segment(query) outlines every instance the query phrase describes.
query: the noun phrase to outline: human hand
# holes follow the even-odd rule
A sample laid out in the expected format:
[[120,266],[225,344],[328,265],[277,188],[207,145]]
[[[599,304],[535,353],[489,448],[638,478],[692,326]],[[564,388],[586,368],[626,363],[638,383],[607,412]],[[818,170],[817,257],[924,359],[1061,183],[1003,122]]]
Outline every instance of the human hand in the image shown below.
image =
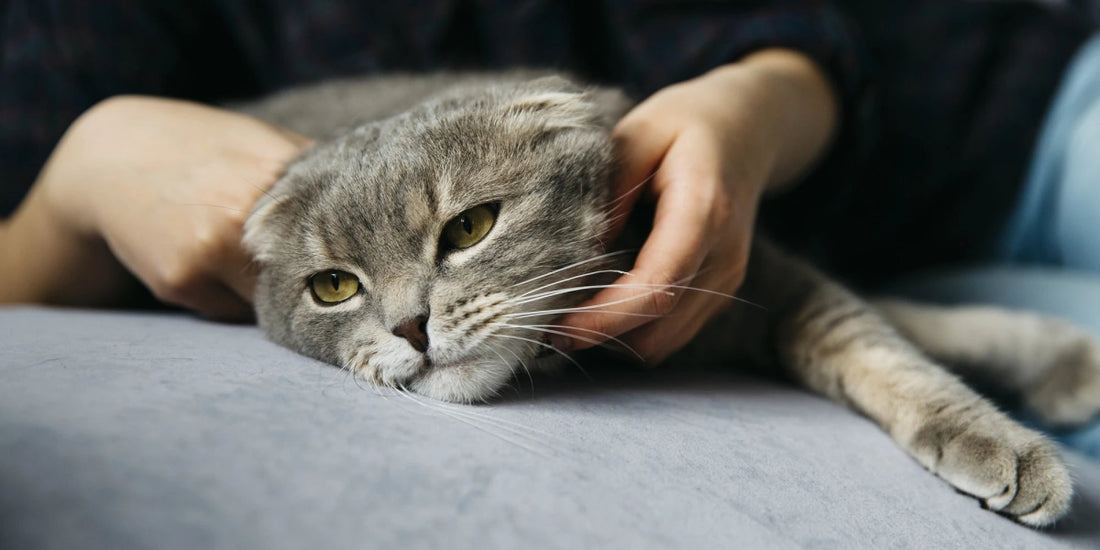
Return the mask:
[[619,231],[634,203],[643,193],[657,201],[653,228],[630,271],[558,322],[580,338],[557,337],[551,342],[561,349],[580,349],[615,336],[649,363],[659,362],[691,340],[712,317],[729,306],[744,277],[758,204],[765,189],[783,186],[805,171],[827,146],[837,115],[831,87],[812,61],[798,53],[781,50],[766,50],[687,82],[665,88],[638,105],[619,122],[612,135],[622,162],[615,184],[614,233]]
[[254,276],[250,258],[240,244],[243,223],[257,198],[279,178],[288,162],[310,143],[306,138],[247,116],[185,101],[129,96],[110,99],[92,108],[72,125],[54,151],[36,183],[56,217],[67,221],[78,235],[101,238],[118,261],[163,301],[183,306],[213,318],[236,320],[250,319]]

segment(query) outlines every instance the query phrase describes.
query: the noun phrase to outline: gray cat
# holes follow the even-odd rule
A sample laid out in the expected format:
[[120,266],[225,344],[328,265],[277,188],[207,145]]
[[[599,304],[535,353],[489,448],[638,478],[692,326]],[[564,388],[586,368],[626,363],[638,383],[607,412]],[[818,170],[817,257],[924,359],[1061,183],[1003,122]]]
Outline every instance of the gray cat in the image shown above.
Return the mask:
[[[281,94],[243,110],[319,139],[319,144],[299,158],[255,209],[246,225],[245,243],[261,267],[255,299],[260,325],[272,339],[299,352],[343,367],[380,386],[406,389],[446,401],[475,402],[492,398],[520,369],[545,370],[563,361],[547,343],[554,319],[615,277],[612,270],[631,265],[629,254],[606,254],[599,239],[608,227],[609,184],[615,160],[608,132],[630,103],[616,90],[581,87],[561,77],[512,74],[403,77],[331,83]],[[764,307],[730,307],[672,361],[689,361],[700,355],[732,362],[738,357],[780,367],[799,382],[873,419],[924,467],[992,509],[1031,526],[1048,525],[1068,512],[1072,482],[1054,444],[1010,419],[940,365],[959,365],[1017,392],[1048,421],[1061,424],[1085,422],[1100,410],[1100,348],[1080,330],[1059,321],[989,308],[944,309],[898,302],[867,303],[802,261],[758,237],[742,292]]]

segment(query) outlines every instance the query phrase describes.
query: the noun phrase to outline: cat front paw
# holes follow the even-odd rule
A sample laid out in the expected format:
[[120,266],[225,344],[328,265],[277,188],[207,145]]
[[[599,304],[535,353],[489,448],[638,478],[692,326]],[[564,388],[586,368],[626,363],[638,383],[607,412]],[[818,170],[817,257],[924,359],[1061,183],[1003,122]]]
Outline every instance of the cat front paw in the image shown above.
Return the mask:
[[1041,435],[1015,423],[992,409],[985,417],[963,424],[957,421],[935,423],[922,430],[915,442],[922,452],[917,453],[918,459],[937,475],[961,491],[979,499],[984,507],[1032,527],[1042,527],[1052,524],[1068,512],[1073,492],[1072,481],[1056,447]]
[[1025,391],[1026,402],[1047,423],[1054,426],[1070,426],[1082,424],[1096,417],[1100,411],[1100,346],[1089,337],[1082,334],[1064,345],[1055,362],[1044,377]]

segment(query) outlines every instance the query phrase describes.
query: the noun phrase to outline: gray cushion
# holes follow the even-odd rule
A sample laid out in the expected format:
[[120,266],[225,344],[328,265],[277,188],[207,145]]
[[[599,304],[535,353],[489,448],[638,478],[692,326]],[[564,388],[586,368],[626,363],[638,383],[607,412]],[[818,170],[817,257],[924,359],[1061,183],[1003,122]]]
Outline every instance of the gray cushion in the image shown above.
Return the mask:
[[823,399],[773,381],[757,379],[730,370],[691,372],[681,368],[607,373],[600,365],[589,365],[594,381],[571,375],[564,380],[521,380],[514,395],[488,406],[451,406],[360,386],[343,371],[296,355],[264,340],[256,328],[210,323],[183,315],[0,308],[0,547],[26,548],[577,547],[924,547],[1100,547],[1100,464],[1069,455],[1079,488],[1072,517],[1050,533],[1031,530],[987,511],[920,468],[870,422]]

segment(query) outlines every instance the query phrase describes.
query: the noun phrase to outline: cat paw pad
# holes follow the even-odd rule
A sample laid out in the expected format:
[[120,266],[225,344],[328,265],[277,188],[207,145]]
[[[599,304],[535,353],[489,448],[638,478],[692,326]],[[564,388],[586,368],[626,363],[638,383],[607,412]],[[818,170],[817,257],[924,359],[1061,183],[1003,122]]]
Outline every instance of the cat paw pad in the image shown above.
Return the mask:
[[950,438],[940,447],[939,456],[932,469],[938,475],[961,491],[979,499],[984,507],[1034,527],[1049,526],[1068,512],[1073,491],[1070,476],[1055,446],[1038,434],[1017,425],[1005,418],[998,429],[988,425],[970,428]]

